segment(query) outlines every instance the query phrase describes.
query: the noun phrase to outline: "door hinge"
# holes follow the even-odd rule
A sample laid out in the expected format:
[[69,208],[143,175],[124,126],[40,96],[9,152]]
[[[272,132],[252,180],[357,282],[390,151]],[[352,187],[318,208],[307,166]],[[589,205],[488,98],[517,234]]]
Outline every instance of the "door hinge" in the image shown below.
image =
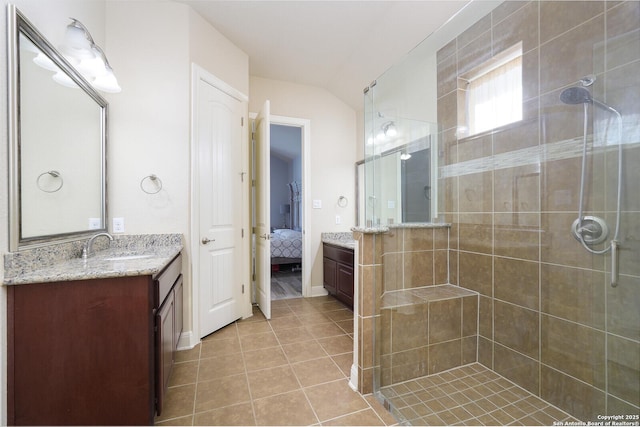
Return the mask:
[[244,126],[244,117],[241,117],[241,126]]
[[241,237],[244,238],[244,230],[242,227],[241,232]]
[[256,182],[257,181],[253,180],[251,181],[252,187],[255,187],[256,186]]
[[252,281],[255,281],[256,279],[256,275],[254,272],[252,275]]
[[242,294],[246,293],[245,292],[245,286],[246,285],[242,284]]

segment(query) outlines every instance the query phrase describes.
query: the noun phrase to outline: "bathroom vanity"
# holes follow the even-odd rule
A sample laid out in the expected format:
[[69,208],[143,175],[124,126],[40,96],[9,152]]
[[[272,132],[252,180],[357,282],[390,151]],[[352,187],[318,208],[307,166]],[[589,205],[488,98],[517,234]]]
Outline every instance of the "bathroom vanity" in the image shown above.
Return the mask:
[[323,285],[329,294],[334,296],[350,308],[353,309],[354,288],[354,250],[355,242],[351,237],[351,233],[322,233],[323,249]]
[[[153,425],[155,413],[160,414],[182,324],[182,236],[177,234],[128,236],[117,236],[107,247],[104,240],[96,244],[96,254],[90,254],[95,238],[107,235],[106,162],[108,119],[108,103],[91,85],[13,4],[7,6],[9,184],[9,253],[4,255],[4,284],[7,288],[7,422],[11,425]],[[36,57],[45,57],[58,74],[69,80],[76,89],[66,91],[37,64]]]
[[135,255],[98,255],[86,261],[72,259],[50,269],[72,270],[71,265],[76,265],[77,279],[61,273],[64,280],[18,283],[9,278],[8,292],[8,425],[153,425],[156,413],[160,414],[182,326],[182,265],[181,246]]

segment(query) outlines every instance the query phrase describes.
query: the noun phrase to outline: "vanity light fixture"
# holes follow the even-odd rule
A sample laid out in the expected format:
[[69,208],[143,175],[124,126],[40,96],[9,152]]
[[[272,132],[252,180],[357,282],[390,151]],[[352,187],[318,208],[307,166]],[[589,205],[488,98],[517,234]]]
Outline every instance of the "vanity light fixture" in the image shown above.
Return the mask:
[[59,69],[58,69],[56,73],[53,75],[52,79],[56,82],[66,87],[73,88],[79,88],[79,87],[72,78],[69,77],[66,73]]
[[121,92],[121,88],[118,83],[112,68],[109,63],[104,52],[95,42],[87,28],[78,20],[74,18],[69,18],[73,21],[68,25],[65,36],[65,40],[62,50],[65,56],[72,64],[96,89],[104,92],[115,93]]
[[390,122],[385,123],[382,128],[385,136],[388,137],[395,137],[397,134],[397,129],[394,122],[392,121],[388,121]]
[[33,62],[39,66],[50,71],[59,71],[59,69],[47,55],[40,51],[39,51],[35,57],[34,56]]

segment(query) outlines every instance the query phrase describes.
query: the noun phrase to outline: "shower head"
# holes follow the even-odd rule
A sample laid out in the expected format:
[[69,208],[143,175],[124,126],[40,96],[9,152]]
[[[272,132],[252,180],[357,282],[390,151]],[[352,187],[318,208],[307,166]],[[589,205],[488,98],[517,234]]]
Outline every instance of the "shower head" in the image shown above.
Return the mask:
[[598,106],[619,116],[621,115],[617,110],[610,106],[604,103],[593,98],[590,93],[586,88],[582,87],[570,87],[563,90],[560,95],[560,99],[563,103],[571,105],[577,104],[590,103]]
[[592,97],[588,90],[582,87],[569,87],[561,92],[560,99],[563,103],[572,105],[573,104],[592,103],[593,101]]

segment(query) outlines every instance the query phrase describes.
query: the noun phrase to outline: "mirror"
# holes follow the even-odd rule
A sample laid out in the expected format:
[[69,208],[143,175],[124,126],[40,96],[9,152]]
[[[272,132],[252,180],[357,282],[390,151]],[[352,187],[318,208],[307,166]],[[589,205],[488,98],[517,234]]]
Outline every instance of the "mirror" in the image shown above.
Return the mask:
[[13,5],[9,5],[9,29],[8,34],[9,76],[10,198],[10,250],[15,251],[23,248],[78,238],[106,230],[106,167],[105,154],[108,104],[100,95]]
[[369,122],[364,127],[369,130],[365,147],[365,160],[356,164],[356,176],[358,200],[356,208],[356,225],[363,227],[374,227],[413,223],[437,223],[437,187],[431,184],[437,182],[438,165],[437,160],[437,150],[438,130],[436,124],[375,111]]

